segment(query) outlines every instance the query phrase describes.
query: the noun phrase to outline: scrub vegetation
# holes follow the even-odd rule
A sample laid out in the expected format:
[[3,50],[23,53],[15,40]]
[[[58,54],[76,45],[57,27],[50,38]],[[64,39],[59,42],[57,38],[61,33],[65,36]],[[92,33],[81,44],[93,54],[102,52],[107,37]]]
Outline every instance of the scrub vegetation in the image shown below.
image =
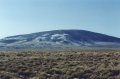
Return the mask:
[[0,54],[0,79],[120,79],[120,50],[100,49],[96,50],[89,50],[71,51],[1,51]]

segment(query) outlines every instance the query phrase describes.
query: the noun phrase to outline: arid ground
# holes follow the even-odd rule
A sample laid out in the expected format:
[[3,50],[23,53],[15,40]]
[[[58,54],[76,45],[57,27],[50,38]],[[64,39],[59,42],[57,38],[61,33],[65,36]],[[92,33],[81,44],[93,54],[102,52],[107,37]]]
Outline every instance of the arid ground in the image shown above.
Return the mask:
[[0,79],[120,79],[120,50],[100,49],[96,50],[88,50],[70,51],[30,51],[1,51],[0,54]]

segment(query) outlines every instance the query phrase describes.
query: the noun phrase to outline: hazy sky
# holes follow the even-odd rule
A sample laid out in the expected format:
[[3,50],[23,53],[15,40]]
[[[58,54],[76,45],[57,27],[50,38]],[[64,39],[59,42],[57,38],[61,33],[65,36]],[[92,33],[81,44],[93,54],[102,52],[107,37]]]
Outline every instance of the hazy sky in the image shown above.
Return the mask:
[[13,35],[23,34],[37,32],[49,30],[62,29],[79,29],[88,30],[92,31],[106,34],[114,36],[120,37],[120,0],[0,0],[0,38]]

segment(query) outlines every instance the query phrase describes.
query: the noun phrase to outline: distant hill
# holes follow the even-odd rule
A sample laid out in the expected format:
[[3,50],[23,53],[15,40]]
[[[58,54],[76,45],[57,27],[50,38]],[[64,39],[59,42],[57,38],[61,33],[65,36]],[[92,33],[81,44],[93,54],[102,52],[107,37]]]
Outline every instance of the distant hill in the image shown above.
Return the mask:
[[83,30],[52,30],[54,31],[49,31],[34,33],[30,34],[20,35],[8,37],[1,39],[0,40],[0,49],[36,49],[34,48],[38,49],[42,49],[49,48],[47,49],[59,48],[57,49],[61,48],[80,47],[120,47],[120,38],[115,37],[106,35],[104,34],[97,33]]

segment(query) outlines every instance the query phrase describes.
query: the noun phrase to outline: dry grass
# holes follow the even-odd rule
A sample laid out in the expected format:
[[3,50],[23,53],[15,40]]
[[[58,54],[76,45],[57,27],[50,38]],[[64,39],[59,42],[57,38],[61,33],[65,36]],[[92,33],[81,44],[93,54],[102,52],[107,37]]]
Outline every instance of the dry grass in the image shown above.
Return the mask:
[[31,51],[24,51],[14,52],[10,51],[6,52],[0,52],[0,79],[120,79],[120,51],[118,50],[84,50],[82,51],[78,51],[60,52],[49,52]]

